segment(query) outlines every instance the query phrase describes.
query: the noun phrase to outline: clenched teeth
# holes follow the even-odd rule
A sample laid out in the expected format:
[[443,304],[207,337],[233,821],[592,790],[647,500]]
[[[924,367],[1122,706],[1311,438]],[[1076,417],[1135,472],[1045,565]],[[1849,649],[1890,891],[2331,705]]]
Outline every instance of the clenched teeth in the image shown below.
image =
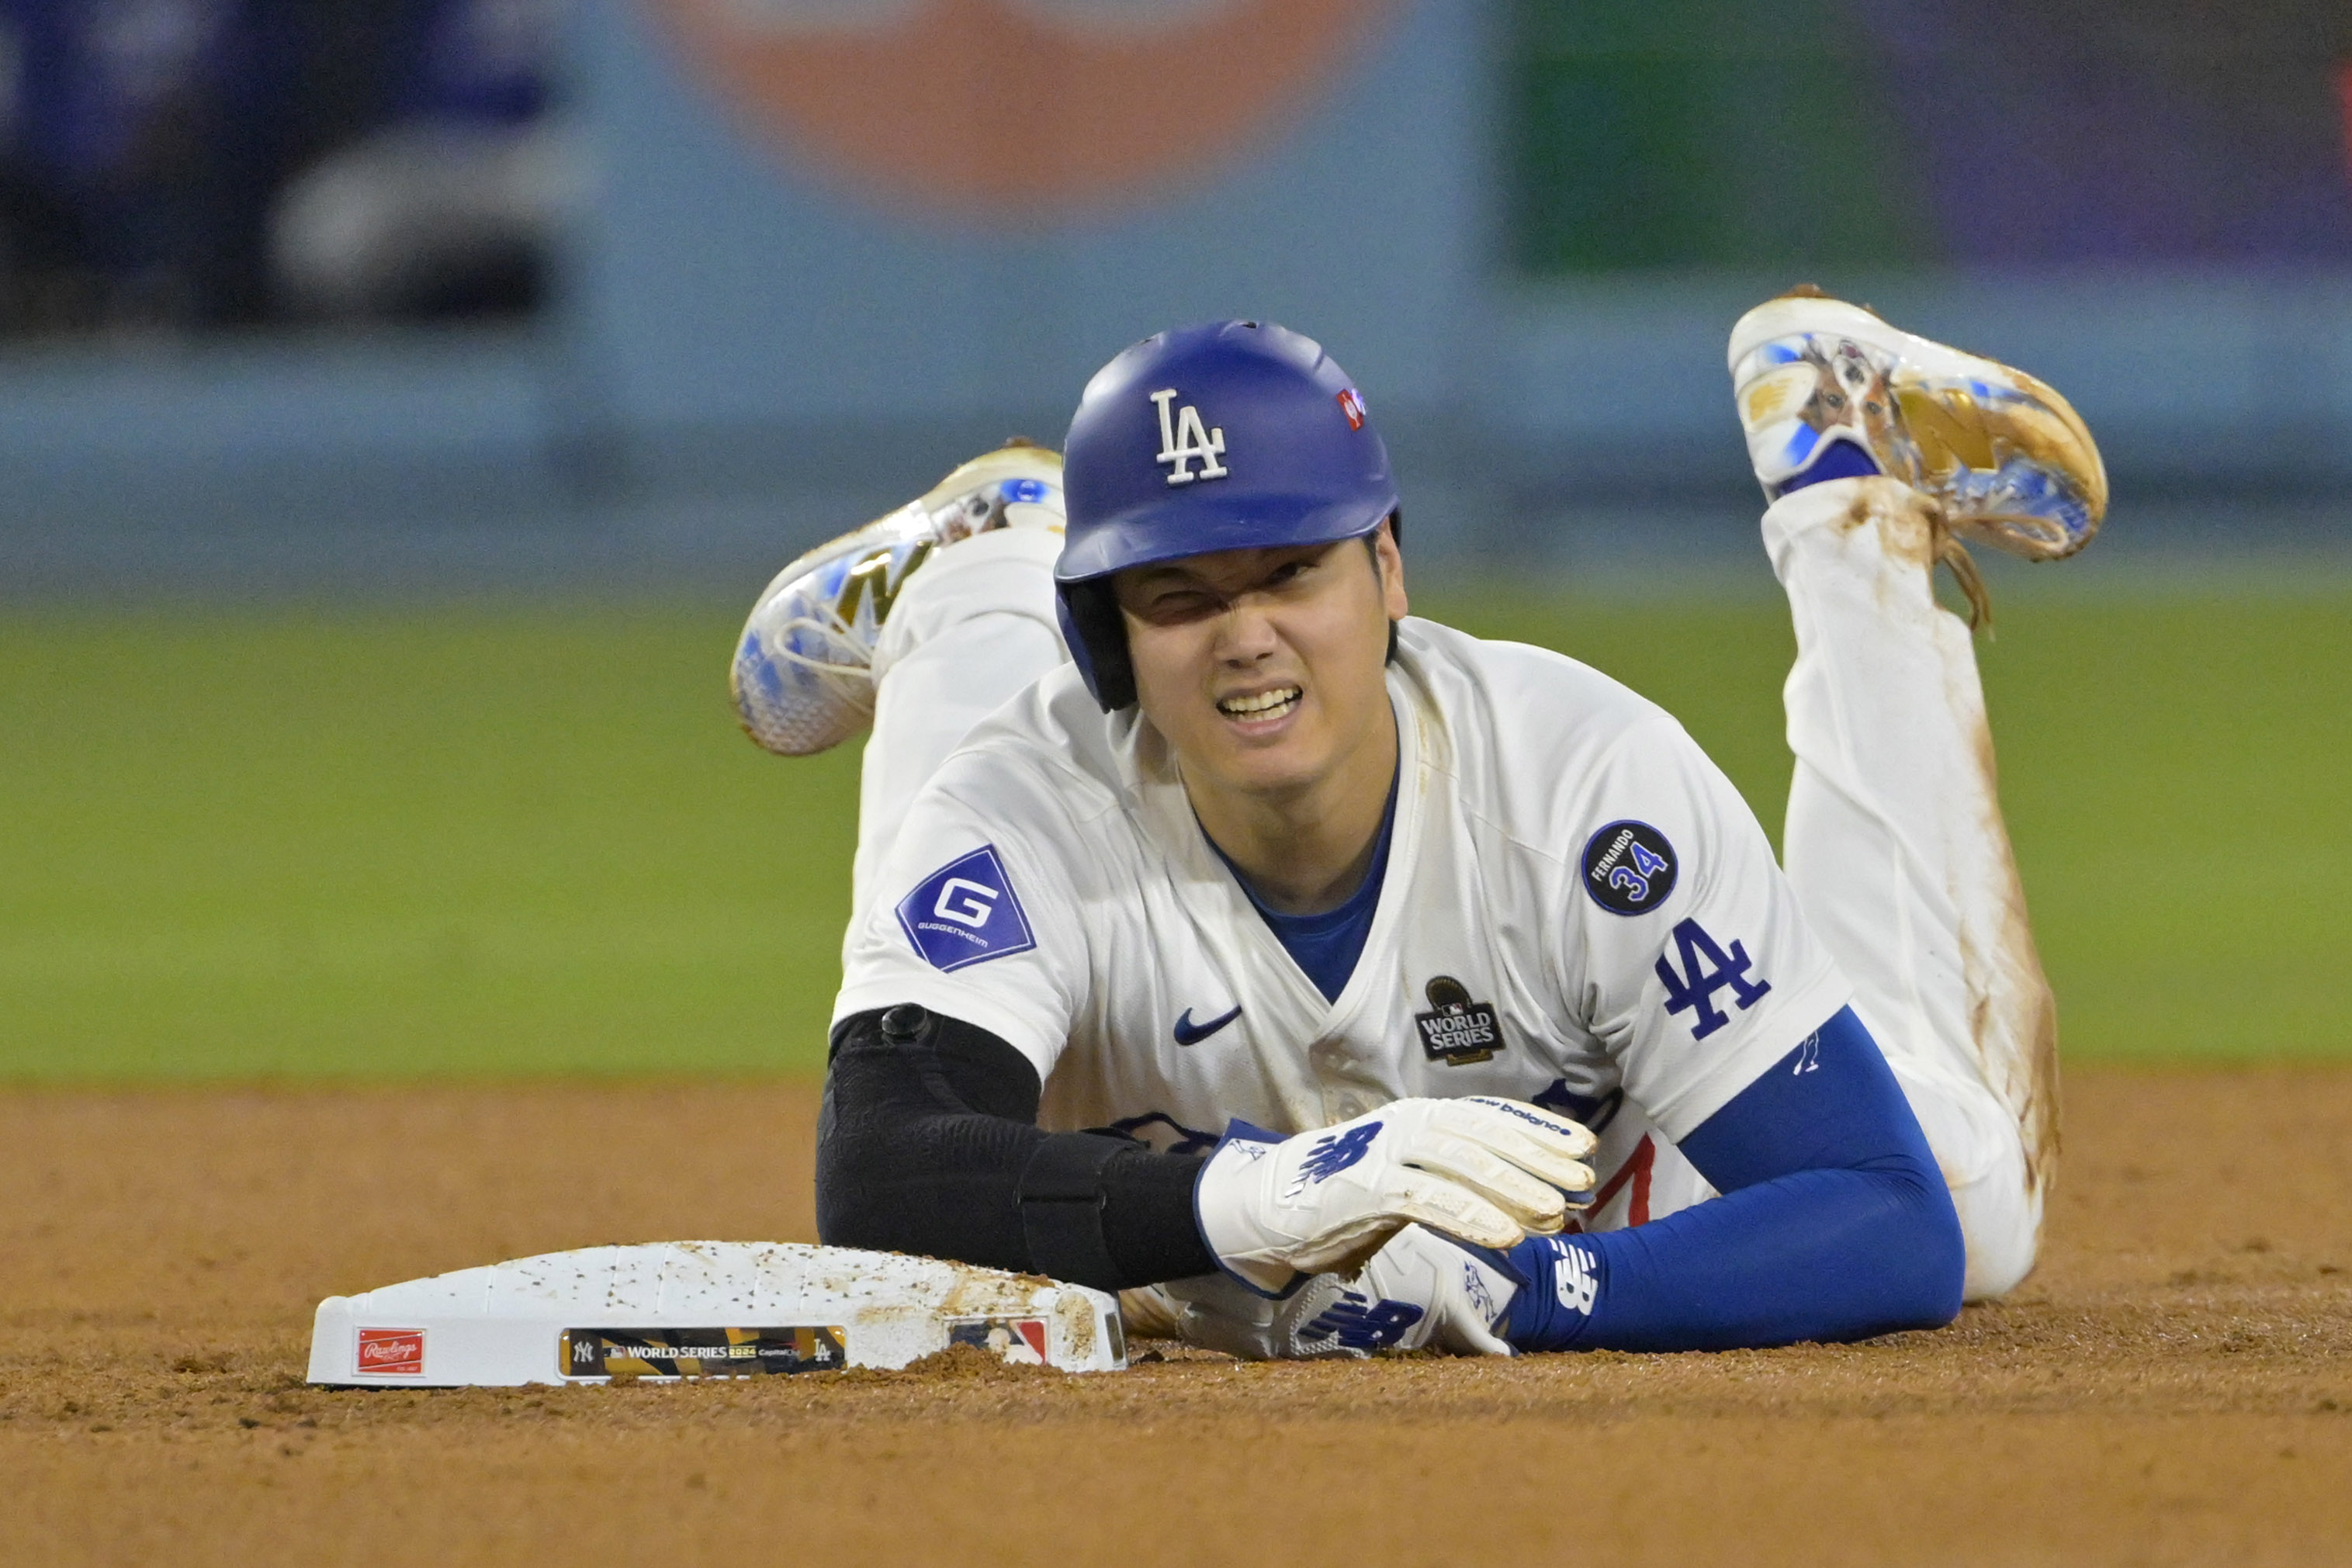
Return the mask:
[[1244,717],[1277,716],[1296,706],[1301,696],[1301,689],[1294,685],[1249,695],[1230,697],[1218,702],[1219,709],[1230,716]]

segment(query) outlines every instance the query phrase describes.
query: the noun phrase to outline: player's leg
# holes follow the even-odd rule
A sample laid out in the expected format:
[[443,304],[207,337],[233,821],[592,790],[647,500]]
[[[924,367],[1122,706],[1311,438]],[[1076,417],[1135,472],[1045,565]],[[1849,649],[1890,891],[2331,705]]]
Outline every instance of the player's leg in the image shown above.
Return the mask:
[[[2053,1001],[2038,959],[1998,794],[1994,756],[1969,625],[1936,603],[1930,576],[1939,558],[1953,558],[1973,598],[1981,596],[1954,532],[2045,559],[2072,552],[2095,530],[2105,497],[2095,450],[2062,399],[2016,372],[1924,343],[1833,300],[1782,300],[1763,308],[1734,335],[1734,370],[1760,477],[1783,492],[1764,517],[1766,545],[1790,600],[1799,653],[1785,689],[1789,741],[1796,758],[1784,842],[1786,869],[1808,917],[1857,987],[1856,1009],[1884,1046],[1949,1182],[1969,1248],[1967,1295],[1976,1300],[2006,1292],[2031,1270],[2059,1140]],[[1893,477],[1852,477],[1802,486],[1803,472],[1772,471],[1778,453],[1838,444]]]
[[883,629],[874,665],[876,712],[861,769],[859,837],[854,873],[853,921],[862,914],[873,878],[917,793],[976,724],[1068,657],[1056,622],[1052,571],[1063,541],[1059,528],[1015,528],[971,538],[938,558],[908,583]]
[[730,686],[743,726],[758,744],[784,755],[805,755],[829,748],[871,723],[874,732],[864,752],[852,930],[864,908],[866,883],[917,792],[972,726],[1066,656],[1055,622],[1051,572],[1062,538],[1061,465],[1056,453],[1015,443],[961,465],[918,501],[800,557],[773,580],[750,615],[730,671]]
[[1935,603],[1930,586],[1937,530],[1931,507],[1895,480],[1849,479],[1801,490],[1774,504],[1764,524],[1775,567],[1788,592],[1800,650],[1785,690],[1789,742],[1796,756],[1784,840],[1784,862],[1802,908],[1857,988],[1856,1009],[1886,1051],[1949,1183],[1969,1246],[1969,1296],[1998,1295],[2023,1278],[2036,1252],[2042,1199],[2058,1145],[2054,1012],[2035,950],[1996,791],[1993,754],[1967,625]]

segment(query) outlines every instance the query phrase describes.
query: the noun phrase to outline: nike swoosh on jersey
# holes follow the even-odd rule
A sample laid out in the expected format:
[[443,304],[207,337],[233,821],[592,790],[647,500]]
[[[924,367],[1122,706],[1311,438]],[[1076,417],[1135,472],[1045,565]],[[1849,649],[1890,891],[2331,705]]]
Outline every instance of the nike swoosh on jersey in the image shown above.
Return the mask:
[[1190,1047],[1216,1033],[1239,1017],[1244,1009],[1237,1005],[1225,1014],[1199,1025],[1193,1024],[1189,1007],[1175,1023],[1172,1030],[1177,1045]]

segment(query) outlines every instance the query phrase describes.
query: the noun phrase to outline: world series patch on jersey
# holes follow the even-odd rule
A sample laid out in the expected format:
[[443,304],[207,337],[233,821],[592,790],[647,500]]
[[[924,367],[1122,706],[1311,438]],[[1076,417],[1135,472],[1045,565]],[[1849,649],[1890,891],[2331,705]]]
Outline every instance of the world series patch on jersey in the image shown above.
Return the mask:
[[917,800],[882,869],[873,907],[851,940],[835,1017],[912,1001],[996,1033],[1029,1056],[1045,1086],[1040,1122],[1048,1128],[1122,1127],[1160,1148],[1205,1148],[1234,1117],[1289,1133],[1342,1122],[1399,1097],[1489,1094],[1556,1104],[1601,1103],[1617,1092],[1670,1140],[1687,1134],[1849,1000],[1848,985],[1805,925],[1763,833],[1741,797],[1667,714],[1602,674],[1559,654],[1405,620],[1388,682],[1399,725],[1401,781],[1387,872],[1362,956],[1337,1001],[1328,1001],[1286,952],[1202,831],[1163,742],[1132,710],[1106,717],[1066,666],[975,730]]

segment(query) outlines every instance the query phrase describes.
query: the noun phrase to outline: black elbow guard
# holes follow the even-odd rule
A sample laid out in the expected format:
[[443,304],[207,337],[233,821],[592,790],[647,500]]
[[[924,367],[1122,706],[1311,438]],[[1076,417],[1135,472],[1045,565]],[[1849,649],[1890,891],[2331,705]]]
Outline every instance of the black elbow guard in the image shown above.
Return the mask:
[[967,1023],[909,1006],[856,1015],[836,1029],[819,1137],[817,1190],[819,1235],[827,1243],[915,1252],[1050,1276],[1109,1291],[1213,1270],[1192,1221],[1192,1187],[1201,1160],[1160,1155],[1125,1137],[1087,1133],[1046,1134],[1034,1125],[1041,1086],[1027,1059],[1002,1039]]
[[1034,1270],[1050,1277],[1107,1289],[1122,1288],[1103,1282],[1125,1276],[1112,1257],[1106,1233],[1107,1200],[1105,1173],[1115,1162],[1133,1158],[1141,1152],[1132,1141],[1089,1133],[1044,1136],[1028,1160],[1016,1188],[1024,1231]]

